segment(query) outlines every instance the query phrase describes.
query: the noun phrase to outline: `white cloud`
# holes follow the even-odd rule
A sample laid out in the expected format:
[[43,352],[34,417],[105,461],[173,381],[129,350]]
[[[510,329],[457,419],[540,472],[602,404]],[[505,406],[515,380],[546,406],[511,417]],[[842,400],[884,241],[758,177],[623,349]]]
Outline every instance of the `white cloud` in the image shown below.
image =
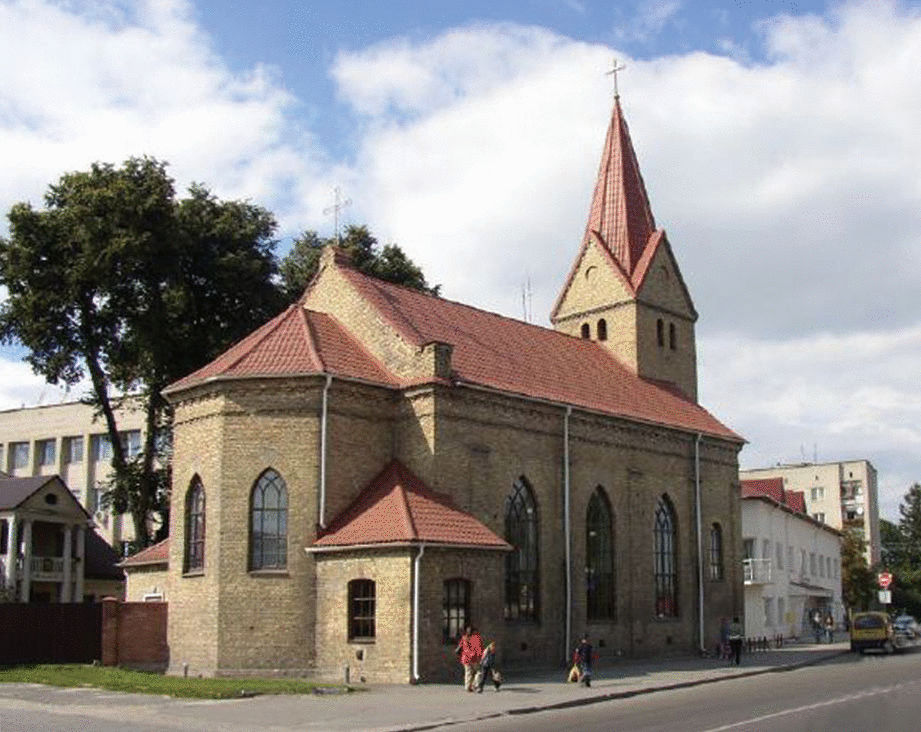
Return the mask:
[[618,24],[615,29],[615,38],[621,43],[631,41],[647,42],[661,33],[667,25],[675,21],[682,8],[683,4],[682,0],[643,0],[637,4],[634,15],[625,21]]

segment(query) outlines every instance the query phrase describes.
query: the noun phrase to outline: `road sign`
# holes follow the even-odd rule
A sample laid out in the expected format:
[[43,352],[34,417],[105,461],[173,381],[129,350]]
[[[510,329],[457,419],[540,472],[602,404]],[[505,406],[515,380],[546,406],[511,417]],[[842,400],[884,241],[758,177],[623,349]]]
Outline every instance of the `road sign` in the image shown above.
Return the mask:
[[878,584],[881,589],[886,590],[890,587],[893,578],[891,572],[880,572],[878,575]]
[[880,604],[886,605],[891,604],[891,590],[879,590],[878,592],[879,600]]

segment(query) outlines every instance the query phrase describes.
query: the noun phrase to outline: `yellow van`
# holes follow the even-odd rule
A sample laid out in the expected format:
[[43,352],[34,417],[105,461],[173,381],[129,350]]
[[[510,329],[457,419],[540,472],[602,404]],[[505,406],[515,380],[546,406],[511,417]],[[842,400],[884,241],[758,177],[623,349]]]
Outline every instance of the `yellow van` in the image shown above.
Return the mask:
[[862,653],[868,648],[876,648],[881,649],[888,653],[892,653],[895,648],[895,635],[891,620],[885,612],[872,611],[856,613],[851,617],[850,634],[850,648],[852,652],[857,651]]

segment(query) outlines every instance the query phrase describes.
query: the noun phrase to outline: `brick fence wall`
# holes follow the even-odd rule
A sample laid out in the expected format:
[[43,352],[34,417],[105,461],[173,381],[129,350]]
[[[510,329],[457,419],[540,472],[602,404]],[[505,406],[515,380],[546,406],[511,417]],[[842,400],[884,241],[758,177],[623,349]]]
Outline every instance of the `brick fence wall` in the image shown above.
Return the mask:
[[102,600],[102,664],[108,666],[123,666],[143,670],[163,671],[167,667],[169,659],[169,648],[167,642],[167,622],[168,604],[164,602],[121,602],[112,598]]

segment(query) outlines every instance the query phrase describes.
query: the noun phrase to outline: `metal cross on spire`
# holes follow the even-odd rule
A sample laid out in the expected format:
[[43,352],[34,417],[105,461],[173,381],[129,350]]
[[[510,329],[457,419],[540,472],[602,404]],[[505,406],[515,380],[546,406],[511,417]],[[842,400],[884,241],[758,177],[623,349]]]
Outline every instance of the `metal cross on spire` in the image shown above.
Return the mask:
[[617,74],[626,68],[626,65],[618,62],[619,61],[614,57],[612,69],[606,72],[606,75],[609,75],[613,76],[614,86],[614,94],[615,100],[619,98]]
[[339,221],[339,216],[341,211],[352,204],[351,199],[343,198],[340,186],[334,187],[334,204],[322,210],[324,215],[328,215],[332,214],[334,217],[334,228],[337,247],[341,244]]

